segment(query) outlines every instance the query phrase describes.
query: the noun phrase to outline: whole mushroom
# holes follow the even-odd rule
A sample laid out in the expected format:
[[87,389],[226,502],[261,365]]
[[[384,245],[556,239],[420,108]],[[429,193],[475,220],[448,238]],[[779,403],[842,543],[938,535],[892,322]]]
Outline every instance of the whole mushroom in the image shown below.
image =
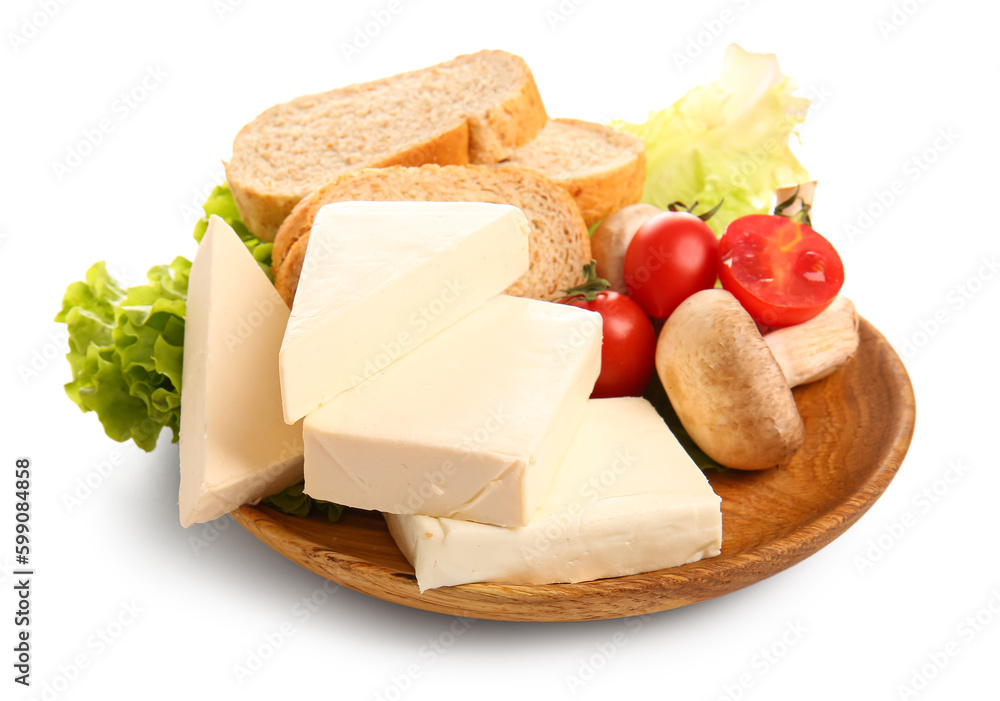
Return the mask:
[[624,277],[624,258],[629,245],[636,232],[646,221],[663,211],[652,204],[638,203],[624,207],[605,218],[594,232],[591,238],[592,253],[597,263],[596,272],[598,276],[607,280],[613,290],[623,294],[627,292]]
[[668,318],[660,334],[656,352],[656,369],[675,412],[695,443],[716,462],[732,468],[748,470],[764,469],[786,463],[804,443],[804,427],[790,388],[826,376],[851,359],[858,346],[858,317],[853,305],[847,298],[837,298],[826,311],[808,322],[762,336],[755,322],[731,293],[721,289],[709,289],[690,296]]
[[668,318],[661,332],[657,346],[656,367],[667,394],[681,422],[696,444],[712,459],[728,467],[747,470],[765,469],[787,462],[804,443],[804,427],[784,374],[750,316],[732,294],[722,289],[702,290],[689,297]]

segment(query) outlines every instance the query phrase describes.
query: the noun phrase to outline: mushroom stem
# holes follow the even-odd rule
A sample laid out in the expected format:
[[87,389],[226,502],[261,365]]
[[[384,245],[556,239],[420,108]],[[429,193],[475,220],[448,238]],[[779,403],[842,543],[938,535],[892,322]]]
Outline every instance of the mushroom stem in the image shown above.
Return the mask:
[[812,181],[805,183],[776,189],[776,206],[787,200],[794,194],[798,188],[797,200],[783,210],[782,216],[791,217],[799,213],[804,205],[811,207],[814,199],[817,181]]
[[779,365],[790,387],[806,384],[825,377],[847,362],[856,352],[859,344],[858,315],[852,302],[846,297],[838,296],[827,309],[812,319],[802,323],[768,332],[763,337]]

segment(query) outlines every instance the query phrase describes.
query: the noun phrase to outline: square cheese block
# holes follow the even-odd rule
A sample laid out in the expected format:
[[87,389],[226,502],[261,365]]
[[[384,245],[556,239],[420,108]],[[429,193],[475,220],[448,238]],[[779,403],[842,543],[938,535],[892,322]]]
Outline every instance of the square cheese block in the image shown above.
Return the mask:
[[302,424],[287,425],[282,417],[277,365],[278,353],[290,310],[237,234],[220,217],[212,216],[190,270],[184,343],[180,431],[180,521],[185,527],[217,517],[279,491],[302,478]]
[[343,202],[324,205],[315,217],[279,359],[283,409],[286,422],[293,422],[381,370],[506,289],[529,268],[529,225],[522,211],[509,205],[472,202]]
[[336,398],[304,419],[305,459],[305,492],[312,497],[354,507],[397,513],[428,514],[509,526],[528,524],[542,502],[580,420],[600,370],[601,315],[577,307],[500,295],[363,383]]
[[529,525],[521,528],[505,528],[450,519],[416,515],[385,515],[389,530],[414,569],[420,590],[476,582],[497,582],[523,584],[570,583],[658,570],[712,557],[720,553],[722,534],[720,500],[697,465],[691,460],[653,407],[643,398],[592,399],[544,505]]

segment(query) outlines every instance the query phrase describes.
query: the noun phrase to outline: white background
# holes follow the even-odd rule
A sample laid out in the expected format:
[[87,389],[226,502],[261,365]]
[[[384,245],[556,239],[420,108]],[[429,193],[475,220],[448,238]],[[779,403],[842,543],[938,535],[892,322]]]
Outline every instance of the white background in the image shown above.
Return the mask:
[[[18,455],[34,460],[34,686],[28,692],[12,682],[13,616],[0,615],[0,697],[52,699],[149,698],[302,698],[304,693],[351,699],[508,698],[598,698],[648,690],[656,699],[995,698],[995,665],[1000,642],[1000,613],[1000,561],[996,549],[997,317],[1000,283],[983,261],[1000,253],[996,239],[998,6],[986,2],[795,1],[646,3],[607,0],[486,3],[400,0],[401,11],[348,62],[341,49],[388,1],[319,2],[49,2],[7,0],[0,15],[0,148],[3,411],[1,465],[8,476]],[[478,622],[452,640],[452,618],[399,607],[340,589],[306,619],[295,606],[305,597],[321,600],[323,580],[279,557],[228,520],[183,531],[177,518],[177,448],[166,441],[151,455],[105,439],[94,415],[82,415],[61,391],[69,375],[54,317],[65,286],[101,258],[127,284],[137,284],[149,266],[194,253],[194,209],[219,175],[235,132],[264,108],[294,96],[412,69],[485,47],[508,49],[529,61],[550,114],[594,120],[641,119],[717,75],[727,42],[778,55],[785,72],[822,99],[801,130],[800,159],[821,184],[813,222],[839,247],[847,270],[846,292],[904,356],[916,391],[919,418],[909,455],[887,493],[854,528],[815,556],[774,578],[720,599],[629,623],[525,624]],[[9,570],[13,557],[13,475],[0,479],[0,560]],[[105,118],[112,131],[61,181],[52,166]],[[233,670],[285,625],[292,633],[257,672],[240,681]],[[958,653],[914,696],[899,690],[952,640]],[[107,477],[75,507],[64,500],[103,464]],[[138,86],[148,71],[153,88],[139,104],[124,110],[118,96]],[[906,191],[880,210],[878,197],[897,179]],[[13,611],[12,579],[4,571],[0,610]],[[845,230],[865,209],[875,216],[852,238]],[[580,688],[569,685],[590,664],[602,667]],[[984,625],[970,637],[959,627],[978,612]],[[949,462],[971,468],[947,485]],[[675,55],[686,50],[699,56],[679,67]],[[99,643],[98,632],[120,633],[108,647]],[[878,562],[859,568],[875,543]],[[920,492],[937,486],[929,509]],[[431,641],[450,647],[433,658]]]

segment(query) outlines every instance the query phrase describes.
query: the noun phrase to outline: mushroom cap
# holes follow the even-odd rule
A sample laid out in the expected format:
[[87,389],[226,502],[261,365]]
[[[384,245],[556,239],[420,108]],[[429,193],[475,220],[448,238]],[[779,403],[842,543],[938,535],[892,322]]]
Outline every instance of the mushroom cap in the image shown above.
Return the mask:
[[638,203],[624,207],[605,218],[591,236],[591,249],[596,262],[596,272],[598,276],[608,280],[612,289],[625,294],[624,258],[629,245],[636,232],[644,223],[664,210],[650,204]]
[[804,427],[791,391],[782,371],[751,317],[731,293],[720,288],[699,291],[684,301],[668,318],[660,334],[656,351],[656,368],[667,394],[681,422],[698,446],[714,460],[727,467],[749,470],[763,469],[786,463],[804,442]]

